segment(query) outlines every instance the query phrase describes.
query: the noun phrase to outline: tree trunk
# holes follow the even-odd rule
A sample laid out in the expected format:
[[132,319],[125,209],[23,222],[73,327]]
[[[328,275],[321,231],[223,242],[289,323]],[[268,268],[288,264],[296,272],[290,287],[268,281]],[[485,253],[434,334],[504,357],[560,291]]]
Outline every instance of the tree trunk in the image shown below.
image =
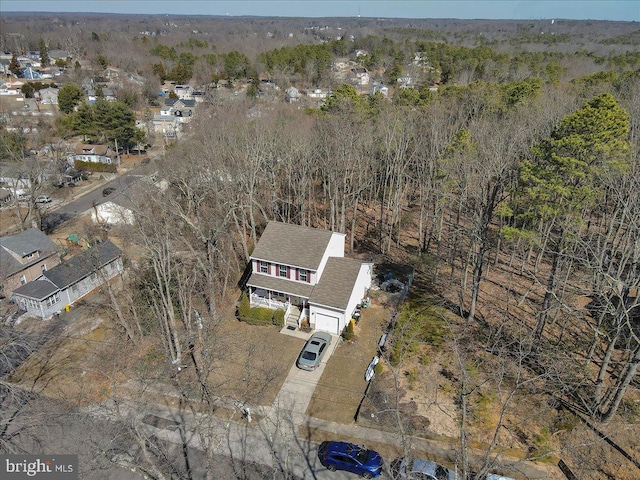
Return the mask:
[[640,343],[637,343],[634,353],[629,363],[625,366],[625,370],[614,389],[615,393],[607,409],[600,416],[600,420],[604,423],[609,422],[616,412],[624,396],[629,385],[636,374],[638,365],[640,362]]
[[546,291],[541,309],[538,315],[538,319],[535,331],[534,338],[533,351],[536,351],[541,340],[548,317],[552,299],[554,297],[556,282],[558,271],[558,266],[561,253],[559,251],[560,241],[558,241],[552,253],[552,267],[548,279]]

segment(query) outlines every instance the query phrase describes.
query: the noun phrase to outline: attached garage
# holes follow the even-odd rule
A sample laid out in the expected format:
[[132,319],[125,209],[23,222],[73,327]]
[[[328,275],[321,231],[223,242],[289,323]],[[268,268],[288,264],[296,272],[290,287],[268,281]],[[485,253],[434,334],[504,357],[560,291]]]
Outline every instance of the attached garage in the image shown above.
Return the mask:
[[338,316],[334,316],[328,315],[324,313],[316,312],[315,315],[315,330],[327,332],[338,335],[341,333],[340,323],[340,319]]

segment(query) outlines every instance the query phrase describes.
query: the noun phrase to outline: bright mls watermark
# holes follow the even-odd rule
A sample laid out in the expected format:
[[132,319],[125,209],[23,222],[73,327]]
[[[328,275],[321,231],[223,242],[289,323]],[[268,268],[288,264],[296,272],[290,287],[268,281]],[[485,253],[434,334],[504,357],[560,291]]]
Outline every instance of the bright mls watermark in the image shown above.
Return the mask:
[[0,478],[8,480],[34,479],[67,480],[78,480],[78,455],[0,455]]

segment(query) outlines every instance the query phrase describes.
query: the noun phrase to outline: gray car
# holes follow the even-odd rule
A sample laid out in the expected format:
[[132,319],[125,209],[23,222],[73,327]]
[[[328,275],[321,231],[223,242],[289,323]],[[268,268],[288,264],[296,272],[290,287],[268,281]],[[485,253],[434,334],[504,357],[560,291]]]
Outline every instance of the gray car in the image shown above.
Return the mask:
[[393,478],[401,480],[457,480],[457,476],[455,472],[440,464],[431,460],[421,459],[409,460],[404,458],[400,458],[393,461],[390,466]]
[[312,335],[306,343],[299,356],[297,362],[297,367],[304,370],[314,371],[320,364],[321,360],[331,342],[332,338],[329,333],[317,332]]

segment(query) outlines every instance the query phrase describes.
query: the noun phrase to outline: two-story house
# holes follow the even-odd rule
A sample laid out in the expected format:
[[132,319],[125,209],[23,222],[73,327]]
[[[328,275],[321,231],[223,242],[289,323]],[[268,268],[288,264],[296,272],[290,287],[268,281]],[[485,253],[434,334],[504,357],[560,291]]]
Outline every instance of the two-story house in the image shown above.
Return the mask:
[[62,263],[51,269],[44,272],[36,279],[14,290],[13,294],[21,309],[36,317],[47,319],[64,310],[77,301],[103,286],[123,271],[122,251],[109,241],[104,241]]
[[285,310],[286,323],[300,326],[302,320],[306,318],[313,329],[339,334],[345,327],[357,305],[362,301],[371,285],[373,264],[344,257],[345,234],[277,222],[269,222],[251,256],[251,274],[246,283],[251,305]]
[[43,272],[56,266],[61,262],[58,254],[59,248],[56,244],[37,228],[32,228],[15,235],[0,238],[0,271],[3,291],[6,296],[17,288],[41,276]]

